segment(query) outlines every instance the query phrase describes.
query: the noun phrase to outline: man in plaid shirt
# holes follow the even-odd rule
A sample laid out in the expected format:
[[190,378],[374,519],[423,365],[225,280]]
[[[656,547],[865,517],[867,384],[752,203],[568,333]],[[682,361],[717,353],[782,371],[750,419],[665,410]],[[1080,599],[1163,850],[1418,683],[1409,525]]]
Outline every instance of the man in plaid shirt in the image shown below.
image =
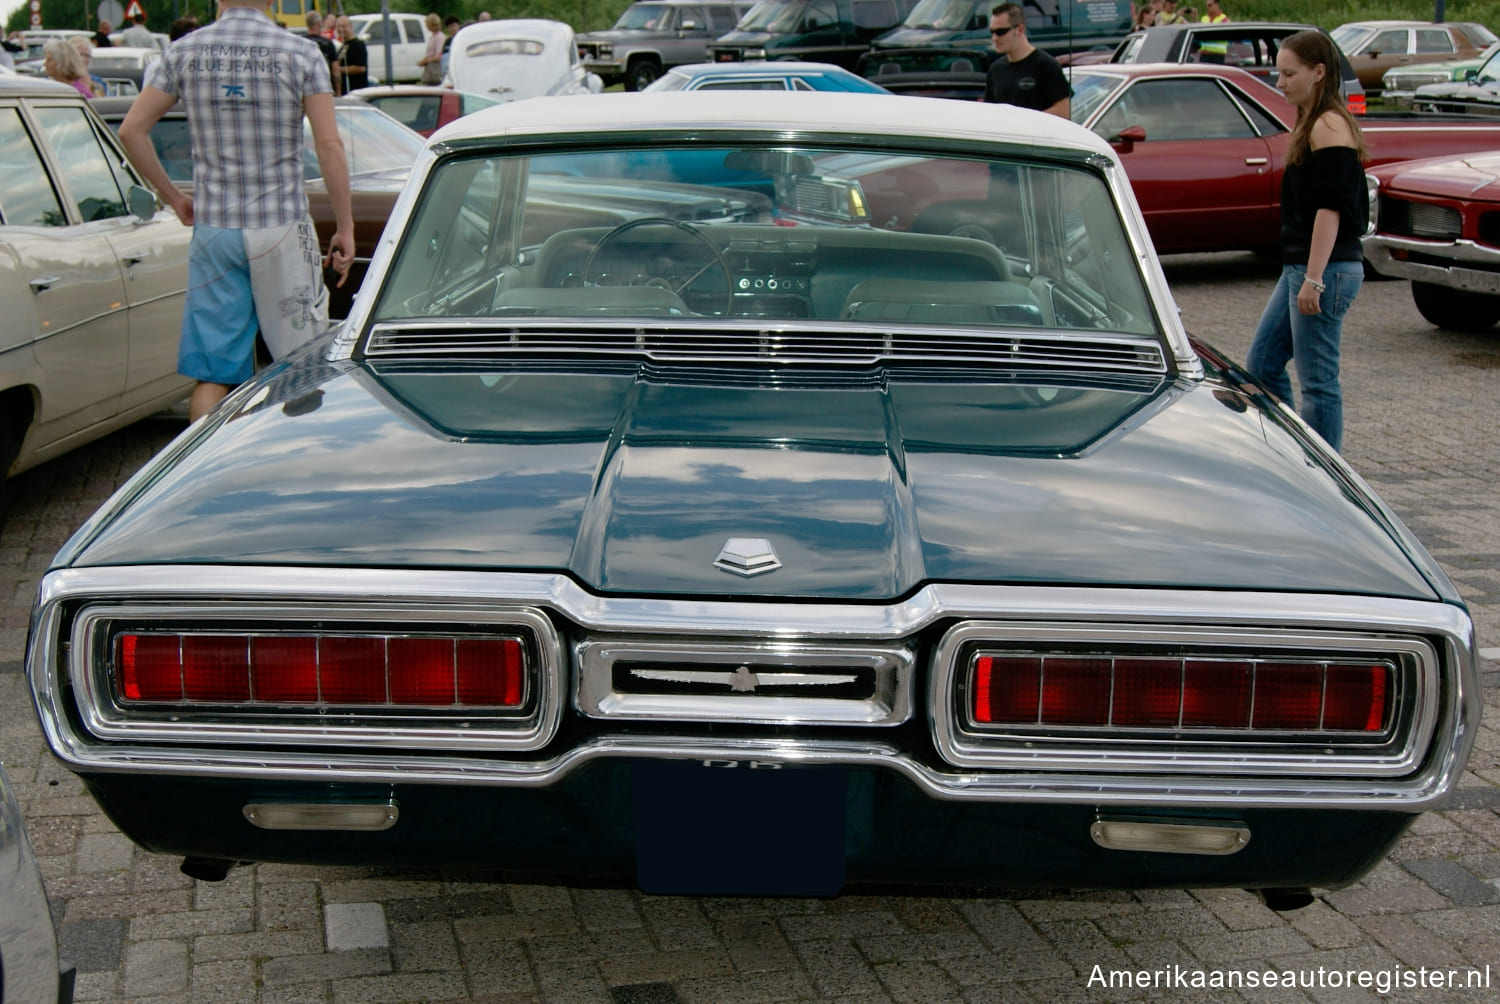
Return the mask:
[[[319,164],[336,214],[336,230],[328,247],[328,263],[344,282],[355,252],[347,163],[337,128],[327,64],[314,42],[280,28],[266,15],[267,0],[220,0],[220,18],[172,43],[151,69],[120,130],[120,140],[138,168],[184,224],[194,226],[178,371],[198,381],[189,404],[192,420],[203,416],[253,372],[256,327],[275,359],[321,333],[327,323],[327,292],[322,279],[323,258],[309,213],[303,181],[303,116],[310,123]],[[150,128],[180,100],[184,105],[193,147],[194,193],[186,195],[166,176],[149,137]]]

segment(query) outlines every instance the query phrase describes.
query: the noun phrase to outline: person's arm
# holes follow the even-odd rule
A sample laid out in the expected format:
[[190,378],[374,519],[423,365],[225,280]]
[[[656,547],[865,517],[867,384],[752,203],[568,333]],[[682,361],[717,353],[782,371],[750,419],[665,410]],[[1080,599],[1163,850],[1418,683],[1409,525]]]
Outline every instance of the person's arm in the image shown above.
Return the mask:
[[118,136],[132,162],[184,225],[192,226],[193,221],[193,198],[176,187],[162,165],[149,134],[151,129],[177,102],[177,98],[149,84],[134,100],[120,128]]
[[338,131],[332,95],[326,92],[305,96],[303,102],[304,112],[310,124],[323,180],[335,213],[336,228],[329,245],[327,264],[340,276],[337,286],[342,286],[347,278],[355,253],[349,174],[344,149]]
[[1069,97],[1065,97],[1044,110],[1048,113],[1066,119],[1070,120],[1071,103]]

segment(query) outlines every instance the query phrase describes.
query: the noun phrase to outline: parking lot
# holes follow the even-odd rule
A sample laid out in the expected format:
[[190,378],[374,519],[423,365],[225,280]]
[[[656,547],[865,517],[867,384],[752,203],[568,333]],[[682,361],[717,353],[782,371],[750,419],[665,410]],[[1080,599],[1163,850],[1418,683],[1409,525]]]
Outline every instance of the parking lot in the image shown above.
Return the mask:
[[[366,869],[243,865],[221,883],[195,882],[178,872],[179,860],[138,850],[112,827],[76,780],[45,753],[21,670],[29,605],[53,552],[122,481],[184,426],[181,416],[154,417],[14,479],[8,487],[0,566],[6,585],[0,630],[0,756],[18,792],[48,883],[65,957],[78,966],[77,1000],[616,1002],[620,1004],[798,1000],[875,1001],[1378,1000],[1384,988],[1400,1001],[1500,1000],[1500,455],[1499,330],[1481,336],[1438,332],[1418,317],[1405,282],[1367,282],[1344,326],[1345,455],[1441,562],[1470,604],[1483,656],[1486,714],[1465,779],[1447,810],[1420,818],[1388,859],[1354,888],[1320,893],[1306,909],[1280,915],[1243,890],[1148,891],[998,890],[992,896],[848,895],[832,900],[649,897],[629,890],[502,884],[482,875]],[[1189,329],[1242,359],[1278,267],[1252,255],[1225,254],[1169,258],[1168,275]],[[1145,988],[1109,984],[1110,971],[1157,973]],[[1465,987],[1472,969],[1483,985]]]

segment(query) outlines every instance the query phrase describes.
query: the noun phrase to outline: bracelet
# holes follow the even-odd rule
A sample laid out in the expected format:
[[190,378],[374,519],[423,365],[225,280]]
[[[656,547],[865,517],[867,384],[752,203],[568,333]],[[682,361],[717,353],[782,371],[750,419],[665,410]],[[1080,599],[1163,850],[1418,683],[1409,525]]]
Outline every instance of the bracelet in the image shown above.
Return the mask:
[[1326,285],[1322,280],[1315,279],[1310,276],[1305,275],[1304,278],[1305,283],[1312,286],[1320,294],[1326,291]]

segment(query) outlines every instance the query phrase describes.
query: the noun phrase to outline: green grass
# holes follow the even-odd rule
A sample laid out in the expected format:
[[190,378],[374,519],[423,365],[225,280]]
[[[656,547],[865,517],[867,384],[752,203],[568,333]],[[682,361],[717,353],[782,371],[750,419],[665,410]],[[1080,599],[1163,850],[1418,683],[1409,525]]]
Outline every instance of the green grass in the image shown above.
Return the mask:
[[[1234,20],[1257,20],[1302,22],[1315,24],[1325,29],[1331,29],[1349,21],[1383,19],[1403,19],[1432,20],[1436,5],[1430,0],[1319,0],[1221,0],[1224,11]],[[1446,0],[1445,21],[1477,21],[1500,33],[1500,0]]]

